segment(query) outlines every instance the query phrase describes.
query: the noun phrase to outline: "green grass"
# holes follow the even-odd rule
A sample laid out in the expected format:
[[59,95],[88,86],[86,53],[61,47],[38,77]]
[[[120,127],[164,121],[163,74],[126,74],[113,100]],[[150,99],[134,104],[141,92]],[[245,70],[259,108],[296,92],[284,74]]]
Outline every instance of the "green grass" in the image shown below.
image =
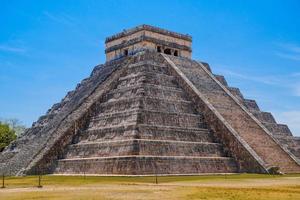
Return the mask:
[[[90,184],[103,183],[155,183],[155,176],[85,176],[62,176],[48,175],[46,176],[42,176],[42,184],[50,186],[53,185],[63,185],[74,186]],[[238,181],[250,179],[278,179],[290,177],[299,177],[300,179],[300,174],[278,175],[251,174],[233,174],[231,175],[215,175],[193,176],[158,176],[159,183],[181,182],[192,181],[203,181],[201,182],[210,181],[216,181],[216,182],[225,180],[230,181]],[[5,177],[5,181],[6,187],[12,187],[10,188],[19,187],[30,187],[34,186],[38,184],[38,176],[27,176],[25,177]]]
[[132,200],[139,199],[156,199],[173,200],[180,199],[239,200],[256,200],[275,199],[300,200],[300,174],[286,175],[282,176],[278,175],[244,174],[236,174],[232,175],[198,176],[166,176],[158,177],[158,185],[155,184],[155,177],[129,177],[89,176],[85,177],[81,176],[43,176],[42,181],[43,189],[37,189],[38,180],[38,176],[16,177],[7,177],[5,181],[6,189],[0,189],[0,200],[39,199],[51,199],[55,200],[66,199],[107,199],[111,200],[118,199],[128,199]]

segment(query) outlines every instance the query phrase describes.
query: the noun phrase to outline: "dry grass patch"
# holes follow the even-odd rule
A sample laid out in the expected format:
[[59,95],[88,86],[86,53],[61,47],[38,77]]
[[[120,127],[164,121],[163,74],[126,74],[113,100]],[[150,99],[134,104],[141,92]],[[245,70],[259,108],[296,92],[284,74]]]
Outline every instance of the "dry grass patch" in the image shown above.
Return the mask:
[[7,188],[0,190],[0,200],[27,200],[41,199],[60,200],[64,199],[69,200],[91,199],[104,200],[115,200],[120,199],[137,200],[144,199],[151,200],[158,199],[169,200],[196,199],[219,200],[263,200],[267,199],[282,200],[296,200],[300,199],[300,175],[279,176],[257,175],[243,175],[211,176],[181,176],[159,177],[159,185],[154,184],[156,178],[152,177],[94,177],[66,176],[44,176],[41,181],[44,186],[42,189],[36,188],[38,177],[12,177],[6,180]]

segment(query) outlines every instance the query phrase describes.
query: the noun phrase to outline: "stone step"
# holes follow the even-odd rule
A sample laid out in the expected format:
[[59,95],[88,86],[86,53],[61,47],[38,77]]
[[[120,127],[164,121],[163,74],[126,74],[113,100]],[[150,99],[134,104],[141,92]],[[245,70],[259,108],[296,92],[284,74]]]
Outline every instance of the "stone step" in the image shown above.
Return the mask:
[[182,113],[196,114],[197,112],[193,105],[194,104],[190,101],[178,100],[173,100],[162,98],[155,98],[149,97],[144,97],[142,102],[141,100],[141,108],[147,110],[159,111],[163,112]]
[[170,87],[178,87],[174,78],[175,77],[164,74],[159,74],[151,72],[139,72],[135,74],[130,74],[124,77],[120,77],[119,80],[119,82],[117,87],[118,89],[122,88],[139,84],[145,83]]
[[102,103],[97,107],[97,112],[101,113],[105,113],[118,111],[122,111],[141,108],[142,109],[150,110],[167,112],[186,113],[196,113],[196,111],[193,107],[192,105],[193,105],[191,101],[173,100],[161,98],[145,97],[134,97],[130,98],[124,99],[119,99]]
[[274,135],[275,138],[279,141],[281,145],[285,147],[293,154],[299,159],[300,159],[300,141],[295,138],[297,137],[282,135]]
[[180,127],[199,128],[207,128],[207,127],[203,121],[203,116],[199,114],[179,113],[168,112],[150,111],[143,110],[139,116],[139,123],[147,124],[152,125],[174,126]]
[[173,100],[186,100],[186,97],[187,98],[182,89],[171,87],[160,86],[151,84],[141,84],[139,85],[138,85],[127,87],[120,89],[115,89],[110,92],[103,98],[103,102],[108,101],[113,101],[117,99],[124,99],[134,97],[141,97],[148,96],[152,97],[168,99]]
[[[95,113],[103,113],[103,114],[108,113],[121,112],[129,110],[139,109],[142,101],[143,97],[132,97],[128,98],[125,98],[108,101],[100,104],[95,111]],[[94,114],[96,115],[98,114]]]
[[120,81],[126,80],[137,77],[144,76],[151,76],[148,78],[157,78],[156,76],[168,79],[171,81],[173,81],[175,79],[174,76],[163,73],[159,73],[151,71],[143,71],[139,72],[128,74],[125,75],[120,77],[119,80]]
[[275,123],[276,125],[276,122],[272,114],[268,112],[259,111],[251,110],[251,112],[256,118],[262,122],[271,123]]
[[179,127],[177,126],[163,126],[155,125],[143,124],[139,124],[138,127],[138,134],[139,138],[146,139],[168,140],[186,141],[203,142],[213,142],[212,132],[211,134],[208,129],[204,128]]
[[140,174],[138,175],[163,174],[190,174],[215,173],[236,173],[238,170],[236,165],[233,159],[229,157],[215,157],[171,156],[118,156],[114,157],[99,157],[84,159],[81,158],[77,159],[66,159],[58,161],[58,165],[54,173],[59,174],[108,174],[131,175]]
[[260,111],[260,109],[255,100],[248,99],[244,99],[244,102],[243,103],[246,107],[247,108],[252,112],[256,111]]
[[[300,167],[290,155],[290,153],[284,150],[264,129],[249,113],[240,102],[236,100],[228,90],[220,85],[215,80],[212,74],[197,62],[182,58],[164,56],[171,66],[177,73],[179,79],[187,84],[191,83],[195,90],[190,96],[197,95],[201,103],[200,107],[203,107],[209,110],[208,108],[214,108],[211,113],[205,112],[206,119],[212,128],[220,131],[216,134],[218,138],[223,138],[223,141],[227,148],[240,160],[243,167],[249,171],[256,168],[252,166],[253,162],[248,162],[252,159],[262,161],[265,168],[272,166],[276,166],[280,167],[280,171],[284,173],[292,173],[299,171]],[[225,128],[222,128],[218,122],[218,120],[225,120],[222,126],[228,126],[238,134],[238,137],[229,139],[227,135],[223,135],[229,129]],[[249,159],[241,156],[243,151],[247,151],[250,152],[251,158]],[[233,148],[237,143],[242,144],[243,148]],[[247,150],[250,146],[256,154],[255,154]],[[190,82],[185,81],[187,77]],[[248,108],[254,108],[253,105]],[[221,115],[224,119],[220,118]]]
[[90,142],[92,141],[97,142],[113,140],[129,139],[133,139],[137,137],[137,129],[136,122],[132,123],[129,123],[125,125],[118,125],[107,127],[99,127],[97,128],[93,127],[89,129],[82,131],[79,135],[77,139],[76,137],[75,143],[80,142]]
[[149,155],[172,156],[187,156],[220,157],[224,156],[224,154],[221,145],[218,143],[214,143],[186,141],[159,140],[140,139],[132,139],[128,140],[119,140],[100,142],[91,142],[79,143],[69,146],[68,151],[65,158],[77,158],[100,157],[114,156],[137,155]]
[[129,124],[135,123],[137,122],[138,114],[138,109],[134,109],[132,110],[127,110],[122,112],[108,113],[104,113],[97,116],[91,118],[90,123],[88,128],[94,128],[92,129],[99,128],[110,127],[118,125],[123,125],[125,126]]
[[133,124],[129,124],[125,126],[121,125],[116,126],[112,127],[108,127],[96,129],[90,129],[82,132],[79,136],[80,137],[73,142],[89,142],[93,141],[97,142],[113,140],[130,139],[144,139],[167,140],[185,141],[206,142],[213,142],[212,135],[207,129],[197,128],[188,128],[165,126],[158,126],[142,124],[136,125],[134,122]]
[[290,130],[287,125],[282,124],[272,123],[263,122],[263,124],[272,134],[277,135],[288,136],[292,136],[292,134]]
[[298,146],[295,142],[293,136],[286,136],[278,135],[274,135],[274,139],[275,137],[283,146],[288,147],[294,147]]
[[168,69],[167,67],[160,65],[162,64],[157,64],[146,62],[141,62],[139,63],[138,63],[130,65],[127,67],[125,75],[131,74],[135,74],[139,72],[150,72],[158,74],[169,74]]
[[96,116],[91,118],[89,127],[104,127],[124,124],[125,125],[129,123],[133,123],[137,121],[144,124],[154,125],[175,126],[184,127],[207,128],[203,122],[203,116],[199,114],[180,113],[168,112],[154,111],[139,109],[132,109],[134,110],[129,110],[121,112],[105,113],[101,113]]

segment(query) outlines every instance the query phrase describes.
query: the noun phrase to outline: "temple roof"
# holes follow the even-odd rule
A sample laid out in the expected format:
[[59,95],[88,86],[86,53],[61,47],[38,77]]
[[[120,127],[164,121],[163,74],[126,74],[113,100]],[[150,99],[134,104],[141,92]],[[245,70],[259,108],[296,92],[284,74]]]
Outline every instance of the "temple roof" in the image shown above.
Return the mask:
[[146,30],[170,36],[189,41],[192,41],[192,37],[191,36],[187,34],[183,34],[175,32],[160,28],[149,25],[146,25],[145,24],[129,29],[124,29],[122,32],[118,33],[106,38],[105,43],[121,38],[137,32],[142,30]]

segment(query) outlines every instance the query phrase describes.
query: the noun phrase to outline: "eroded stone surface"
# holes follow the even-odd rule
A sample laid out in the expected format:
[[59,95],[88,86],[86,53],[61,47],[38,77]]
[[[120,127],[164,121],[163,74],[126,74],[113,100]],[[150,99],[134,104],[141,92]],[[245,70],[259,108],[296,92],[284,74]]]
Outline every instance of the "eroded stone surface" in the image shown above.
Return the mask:
[[[288,127],[277,123],[271,113],[261,111],[256,102],[245,98],[239,89],[230,86],[222,75],[213,75],[210,67],[207,63],[190,60],[192,37],[145,25],[143,25],[106,39],[107,62],[103,65],[96,66],[90,77],[85,79],[64,97],[60,103],[55,104],[19,138],[5,149],[0,155],[0,173],[15,175],[45,173],[80,174],[86,173],[93,174],[187,174],[244,172],[267,173],[269,169],[279,167],[282,172],[300,172],[299,164],[300,152],[300,139],[293,136]],[[160,51],[167,54],[156,53]]]
[[160,58],[159,54],[147,53],[137,63],[133,63],[127,66],[115,87],[102,97],[90,119],[87,127],[78,137],[75,144],[69,145],[63,159],[59,160],[55,173],[81,173],[85,170],[89,173],[112,174],[179,174],[220,173],[237,172],[237,167],[233,158],[229,157],[222,144],[217,142],[213,135],[204,122],[202,114],[197,111],[192,101],[189,101],[187,94],[178,85],[174,77],[168,73],[168,67],[161,63],[156,63],[151,60],[154,56]]

